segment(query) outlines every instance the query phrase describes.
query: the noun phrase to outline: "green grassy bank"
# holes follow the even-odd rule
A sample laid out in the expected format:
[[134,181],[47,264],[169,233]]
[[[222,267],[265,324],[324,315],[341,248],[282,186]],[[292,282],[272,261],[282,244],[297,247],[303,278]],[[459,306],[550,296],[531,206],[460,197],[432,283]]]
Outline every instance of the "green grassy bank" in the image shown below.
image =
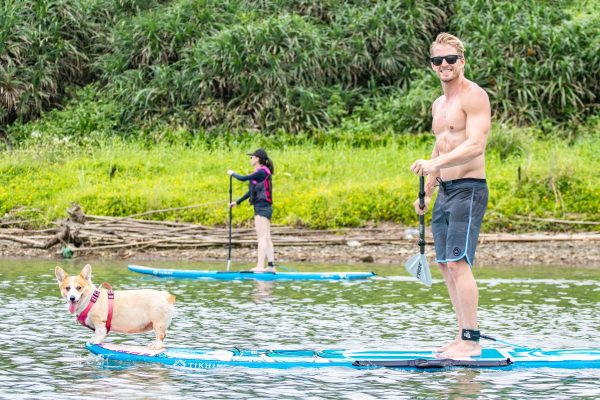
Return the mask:
[[[276,165],[274,187],[276,210],[273,223],[309,226],[313,228],[363,226],[370,223],[393,222],[403,224],[415,224],[417,219],[411,205],[417,194],[418,180],[408,169],[414,159],[430,157],[432,135],[390,135],[371,140],[369,146],[358,146],[343,139],[330,139],[315,145],[315,138],[302,140],[295,136],[287,142],[263,136],[250,136],[215,142],[200,140],[193,142],[151,145],[115,140],[91,146],[72,145],[61,140],[3,152],[0,161],[0,212],[31,220],[34,225],[46,225],[65,216],[65,211],[73,201],[79,203],[88,214],[124,216],[152,210],[201,204],[206,206],[186,210],[152,215],[147,218],[180,220],[210,225],[223,225],[227,222],[228,177],[225,171],[230,168],[241,173],[250,173],[249,160],[245,153],[260,145],[267,148]],[[495,125],[490,138],[487,157],[487,170],[490,187],[489,211],[484,223],[484,231],[543,229],[561,229],[560,226],[526,217],[600,221],[600,183],[598,179],[600,142],[598,135],[580,135],[574,140],[537,138],[531,131]],[[251,206],[245,205],[234,210],[236,224],[246,224],[252,215]],[[234,197],[240,197],[247,188],[244,183],[234,181]],[[562,225],[568,229],[599,229],[588,225]]]

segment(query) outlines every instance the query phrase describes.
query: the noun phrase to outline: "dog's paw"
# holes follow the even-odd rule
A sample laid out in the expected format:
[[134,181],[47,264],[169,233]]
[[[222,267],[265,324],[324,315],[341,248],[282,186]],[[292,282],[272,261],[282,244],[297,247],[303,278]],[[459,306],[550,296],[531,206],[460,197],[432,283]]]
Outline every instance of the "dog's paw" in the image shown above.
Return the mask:
[[162,342],[154,342],[148,346],[151,350],[160,350],[164,348],[164,343]]
[[95,336],[90,339],[89,343],[96,344],[102,344],[104,338],[99,338]]

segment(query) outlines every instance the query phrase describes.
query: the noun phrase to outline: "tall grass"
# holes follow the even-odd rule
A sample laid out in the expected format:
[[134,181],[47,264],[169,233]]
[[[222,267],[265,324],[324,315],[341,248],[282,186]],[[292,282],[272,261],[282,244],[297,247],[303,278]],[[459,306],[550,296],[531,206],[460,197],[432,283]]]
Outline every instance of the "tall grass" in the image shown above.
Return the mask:
[[0,5],[0,85],[0,106],[0,120],[13,120],[18,117],[29,118],[55,102],[58,97],[64,93],[65,88],[64,83],[68,81],[84,83],[88,72],[89,60],[87,48],[93,34],[92,25],[87,22],[85,9],[79,2],[57,1],[46,1],[30,2],[25,7],[21,1],[7,0]]
[[[502,159],[497,153],[493,153],[492,159],[488,161],[495,169],[490,177],[492,184],[490,207],[492,211],[487,220],[487,224],[500,226],[508,230],[519,230],[533,225],[539,229],[557,229],[556,225],[546,222],[532,221],[514,216],[530,216],[540,218],[558,218],[576,220],[598,221],[599,206],[597,200],[600,188],[594,171],[600,166],[594,154],[600,150],[600,142],[597,136],[588,136],[571,146],[562,140],[531,140],[522,156],[511,157],[503,162],[497,162]],[[567,230],[573,227],[568,225],[563,225],[563,229]]]
[[[598,112],[600,79],[600,14],[584,0],[505,1],[472,0],[437,1],[245,0],[6,0],[0,4],[0,136],[15,142],[28,139],[20,129],[6,129],[37,118],[44,110],[69,107],[79,114],[85,113],[82,107],[105,110],[108,103],[115,105],[108,116],[113,128],[104,131],[109,136],[126,136],[132,132],[154,135],[158,131],[179,130],[220,134],[251,132],[273,134],[283,131],[302,135],[334,130],[352,132],[357,125],[379,132],[403,133],[427,130],[430,124],[429,103],[439,92],[439,84],[432,78],[427,60],[429,45],[439,31],[451,30],[467,43],[467,76],[489,91],[496,120],[522,126],[546,124],[568,126],[569,136],[576,126]],[[79,109],[67,100],[80,97],[83,91],[85,104]],[[83,85],[92,85],[82,90],[75,89]]]
[[[427,52],[430,42],[439,31],[449,29],[463,38],[468,46],[468,75],[490,93],[495,116],[500,120],[520,125],[530,125],[549,120],[555,123],[578,123],[597,111],[597,99],[600,65],[597,57],[599,16],[572,19],[568,7],[571,1],[521,2],[458,1],[449,3],[435,2],[324,2],[255,1],[217,3],[207,0],[199,3],[175,2],[171,7],[141,16],[116,31],[117,45],[103,60],[104,75],[116,82],[112,87],[113,94],[129,106],[123,113],[123,122],[152,125],[159,121],[190,127],[228,131],[295,132],[351,125],[355,118],[368,118],[374,127],[385,129],[420,130],[430,124],[429,112],[423,112],[423,92],[428,101],[431,96],[431,80],[418,72],[427,70]],[[389,113],[398,103],[414,113]],[[195,15],[194,19],[184,19],[180,15]]]
[[[139,17],[132,25],[123,23],[114,36],[119,38],[115,50],[100,60],[106,79],[118,74],[112,89],[115,96],[128,104],[123,121],[151,124],[157,119],[178,118],[177,122],[192,127],[218,127],[224,130],[246,129],[274,132],[280,129],[292,132],[335,125],[337,113],[330,107],[332,102],[340,105],[345,114],[365,96],[383,86],[406,88],[413,77],[412,70],[424,60],[430,36],[445,19],[444,9],[421,1],[404,4],[391,1],[372,3],[331,1],[325,6],[315,2],[298,2],[272,1],[225,3],[206,0],[202,2],[175,2],[171,8]],[[132,67],[138,70],[124,72]]]
[[115,20],[150,7],[159,2],[152,0],[3,0],[0,4],[0,134],[4,134],[4,126],[17,120],[27,121],[38,116],[42,111],[59,106],[63,100],[74,87],[84,85],[96,79],[96,71],[93,66],[97,56],[108,50],[106,38]]
[[600,47],[600,14],[593,14],[586,18],[572,19],[566,7],[570,5],[570,1],[547,1],[527,2],[474,0],[457,2],[454,15],[449,28],[467,41],[467,72],[489,92],[494,112],[499,119],[521,125],[538,124],[547,119],[557,122],[581,122],[588,116],[598,112],[598,104],[600,89],[600,59],[597,52]]

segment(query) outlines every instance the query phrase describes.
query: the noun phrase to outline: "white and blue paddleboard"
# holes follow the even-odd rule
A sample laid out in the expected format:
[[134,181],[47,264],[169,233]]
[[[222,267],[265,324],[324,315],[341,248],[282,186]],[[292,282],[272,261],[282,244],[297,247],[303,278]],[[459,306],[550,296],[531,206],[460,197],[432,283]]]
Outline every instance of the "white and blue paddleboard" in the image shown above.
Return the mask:
[[135,272],[161,277],[191,279],[207,279],[230,280],[252,279],[264,281],[281,280],[349,280],[366,279],[377,275],[373,272],[264,272],[242,271],[218,271],[196,270],[168,269],[164,269],[133,265],[129,265],[128,269]]
[[212,369],[225,367],[274,368],[279,369],[298,368],[345,367],[357,369],[388,368],[421,370],[422,369],[439,369],[455,367],[505,369],[524,368],[537,368],[544,367],[573,369],[600,368],[600,349],[543,350],[522,348],[518,349],[484,349],[481,356],[461,359],[439,359],[431,350],[244,350],[236,348],[229,350],[222,350],[182,347],[170,347],[159,350],[152,350],[146,347],[108,344],[98,345],[87,343],[86,347],[92,353],[100,356],[109,364],[158,363],[175,367],[194,369]]

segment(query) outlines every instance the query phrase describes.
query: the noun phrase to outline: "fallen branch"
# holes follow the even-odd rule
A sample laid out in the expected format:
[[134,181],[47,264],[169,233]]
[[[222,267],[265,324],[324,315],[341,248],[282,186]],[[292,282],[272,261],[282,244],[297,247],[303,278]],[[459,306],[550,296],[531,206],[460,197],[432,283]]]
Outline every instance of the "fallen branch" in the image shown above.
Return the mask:
[[529,234],[514,235],[504,234],[481,234],[479,240],[480,243],[487,242],[532,242],[555,241],[600,241],[600,234],[563,234],[551,235]]
[[0,240],[4,240],[25,244],[31,247],[36,248],[42,248],[43,245],[37,242],[32,240],[24,239],[23,238],[11,235],[0,234]]
[[600,225],[600,222],[594,221],[569,220],[565,220],[552,218],[526,217],[528,216],[515,216],[516,218],[523,219],[545,222],[562,224],[585,225],[590,225],[595,226]]
[[[132,218],[135,216],[200,207],[211,203],[199,205],[179,207],[153,211],[120,218],[91,215],[85,215],[78,205],[74,205],[68,210],[69,218],[64,221],[57,221],[54,228],[39,230],[16,229],[12,227],[0,229],[0,241],[15,243],[24,247],[40,249],[48,249],[57,245],[68,246],[69,250],[76,253],[130,249],[158,250],[163,249],[226,248],[228,241],[228,229],[224,227],[211,227],[185,222],[144,220]],[[405,227],[392,226],[311,230],[273,225],[271,229],[274,245],[278,247],[292,247],[347,246],[351,247],[406,244],[416,246],[417,238]],[[600,233],[562,234],[480,234],[480,243],[489,242],[534,242],[557,241],[600,241]],[[256,247],[256,234],[254,228],[234,228],[232,236],[232,245],[238,247]],[[430,245],[432,236],[428,229],[426,234]],[[574,223],[587,221],[568,221]]]

